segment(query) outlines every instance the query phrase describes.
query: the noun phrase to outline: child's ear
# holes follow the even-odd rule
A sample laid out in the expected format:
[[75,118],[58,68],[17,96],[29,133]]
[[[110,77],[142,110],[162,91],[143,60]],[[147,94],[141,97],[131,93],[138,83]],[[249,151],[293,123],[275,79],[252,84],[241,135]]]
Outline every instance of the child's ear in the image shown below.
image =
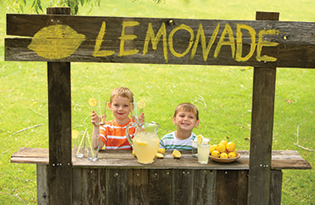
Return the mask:
[[173,115],[172,120],[173,124],[176,125],[176,120],[174,116]]
[[197,120],[195,126],[196,127],[198,127],[199,123],[199,120]]
[[112,103],[108,102],[108,107],[111,111],[112,109],[111,108],[111,104]]

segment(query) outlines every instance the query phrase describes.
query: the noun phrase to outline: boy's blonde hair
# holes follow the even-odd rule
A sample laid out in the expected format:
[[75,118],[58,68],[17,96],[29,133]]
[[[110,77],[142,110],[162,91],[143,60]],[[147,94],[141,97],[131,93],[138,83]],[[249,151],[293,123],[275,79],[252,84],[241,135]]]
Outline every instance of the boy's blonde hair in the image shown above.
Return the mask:
[[124,97],[129,99],[132,104],[133,102],[133,94],[130,89],[129,89],[125,87],[120,87],[113,89],[113,90],[110,97],[110,103],[112,103],[113,98],[116,97]]
[[183,104],[179,104],[175,109],[174,116],[175,118],[176,116],[179,111],[190,112],[195,114],[196,115],[196,119],[199,120],[199,112],[196,106],[190,103],[181,103]]

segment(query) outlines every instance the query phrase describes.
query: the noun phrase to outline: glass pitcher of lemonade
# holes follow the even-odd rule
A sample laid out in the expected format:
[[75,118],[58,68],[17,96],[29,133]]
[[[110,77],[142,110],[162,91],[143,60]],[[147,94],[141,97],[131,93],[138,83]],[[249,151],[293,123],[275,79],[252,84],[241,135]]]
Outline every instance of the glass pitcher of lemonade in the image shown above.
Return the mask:
[[[160,127],[158,123],[154,122],[146,123],[142,123],[132,122],[127,126],[126,131],[126,136],[131,146],[132,146],[137,157],[138,162],[142,164],[149,164],[153,163],[154,159],[155,156],[159,148],[159,143],[160,141],[158,136],[157,133],[158,128]],[[136,129],[135,136],[132,140],[129,133],[129,128],[130,126],[134,126]]]

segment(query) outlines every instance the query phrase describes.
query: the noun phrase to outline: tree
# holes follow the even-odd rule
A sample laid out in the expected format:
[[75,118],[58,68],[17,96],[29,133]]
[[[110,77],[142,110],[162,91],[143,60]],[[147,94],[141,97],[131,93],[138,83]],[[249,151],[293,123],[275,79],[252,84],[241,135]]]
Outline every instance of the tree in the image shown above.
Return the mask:
[[[71,15],[75,15],[79,13],[79,8],[83,6],[87,5],[91,6],[89,12],[91,12],[94,6],[100,6],[101,2],[101,0],[50,0],[49,7],[70,7],[71,9]],[[5,3],[6,7],[11,11],[18,13],[24,13],[24,8],[26,5],[26,0],[6,0]],[[43,8],[42,7],[42,1],[40,0],[34,0],[29,8],[30,12],[39,14],[40,13],[44,12]],[[160,3],[164,0],[151,0],[157,3]],[[136,0],[130,0],[133,1],[138,1]]]

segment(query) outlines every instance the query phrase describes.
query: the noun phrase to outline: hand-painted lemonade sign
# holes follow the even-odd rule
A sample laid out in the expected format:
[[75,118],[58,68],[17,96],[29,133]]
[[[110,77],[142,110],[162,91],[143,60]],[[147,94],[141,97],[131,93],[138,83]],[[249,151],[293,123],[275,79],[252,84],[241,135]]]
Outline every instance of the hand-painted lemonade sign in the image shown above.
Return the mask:
[[[195,34],[194,30],[189,25],[181,24],[172,29],[168,35],[166,26],[163,21],[155,34],[152,22],[148,22],[143,46],[142,57],[146,55],[149,49],[150,41],[153,50],[156,50],[160,41],[162,41],[164,59],[167,63],[169,59],[169,51],[173,56],[180,58],[190,54],[190,59],[194,58],[199,45],[201,45],[203,61],[207,61],[211,49],[216,39],[219,39],[214,50],[213,58],[217,58],[223,46],[228,46],[231,50],[231,58],[238,62],[244,62],[252,58],[256,49],[256,55],[255,57],[258,62],[273,62],[277,60],[275,57],[265,55],[261,56],[262,47],[273,47],[279,44],[275,42],[264,41],[263,37],[267,35],[278,35],[280,30],[261,30],[257,33],[254,28],[245,24],[236,24],[235,36],[233,30],[229,24],[222,25],[218,22],[211,36],[207,43],[203,25],[199,22],[198,29]],[[52,25],[44,28],[37,32],[28,48],[34,51],[37,55],[47,59],[62,59],[74,54],[81,44],[86,39],[85,35],[77,33],[76,31],[67,25]],[[94,50],[92,56],[97,57],[105,57],[117,54],[119,57],[135,55],[139,53],[139,49],[125,49],[125,43],[137,39],[137,35],[126,34],[126,28],[135,27],[141,24],[137,21],[122,21],[119,47],[119,51],[101,49],[101,45],[106,37],[106,22],[103,20],[101,27],[95,40]],[[187,32],[190,37],[187,47],[183,52],[177,52],[173,43],[175,34],[181,30]],[[248,53],[242,57],[243,49],[243,40],[242,36],[245,31],[250,38],[250,48]],[[220,37],[219,32],[220,27],[224,27]]]
[[78,48],[85,39],[85,35],[79,34],[73,29],[66,25],[55,25],[51,26],[45,27],[36,33],[33,38],[31,44],[27,47],[34,51],[37,55],[47,59],[60,59],[65,58],[75,53]]
[[[163,50],[165,62],[168,62],[168,50],[176,57],[181,58],[191,52],[190,59],[193,59],[196,53],[199,44],[202,48],[203,60],[207,62],[210,50],[218,34],[220,26],[220,23],[218,23],[208,43],[206,41],[203,25],[200,22],[196,37],[192,28],[184,24],[182,24],[174,28],[167,36],[165,23],[162,23],[156,35],[150,22],[147,28],[146,36],[144,40],[143,51],[142,55],[145,56],[148,51],[149,43],[151,40],[152,49],[156,50],[158,44],[162,37],[163,46]],[[250,26],[243,24],[237,24],[236,33],[236,38],[235,40],[233,31],[230,25],[226,23],[223,31],[217,44],[213,57],[217,58],[221,50],[222,46],[231,46],[231,57],[239,62],[246,61],[253,56],[255,49],[257,50],[256,60],[259,61],[272,62],[277,60],[276,58],[265,55],[261,56],[262,47],[270,47],[277,46],[279,43],[266,41],[262,40],[264,35],[278,35],[280,31],[271,29],[269,30],[260,30],[258,34],[258,39],[256,44],[256,31]],[[140,23],[136,21],[123,21],[121,36],[119,37],[120,41],[119,56],[136,55],[139,51],[138,49],[126,50],[124,48],[125,41],[132,41],[138,37],[135,35],[126,35],[125,32],[126,27],[132,27],[140,25]],[[184,52],[179,53],[175,51],[173,43],[174,34],[180,30],[184,30],[188,32],[190,36],[189,44]],[[114,55],[116,51],[110,50],[99,50],[104,37],[106,29],[106,22],[103,22],[97,38],[93,55],[95,57],[102,57]],[[242,56],[242,34],[245,30],[250,36],[251,41],[250,46],[250,51],[246,56]],[[229,40],[225,40],[227,36]]]

